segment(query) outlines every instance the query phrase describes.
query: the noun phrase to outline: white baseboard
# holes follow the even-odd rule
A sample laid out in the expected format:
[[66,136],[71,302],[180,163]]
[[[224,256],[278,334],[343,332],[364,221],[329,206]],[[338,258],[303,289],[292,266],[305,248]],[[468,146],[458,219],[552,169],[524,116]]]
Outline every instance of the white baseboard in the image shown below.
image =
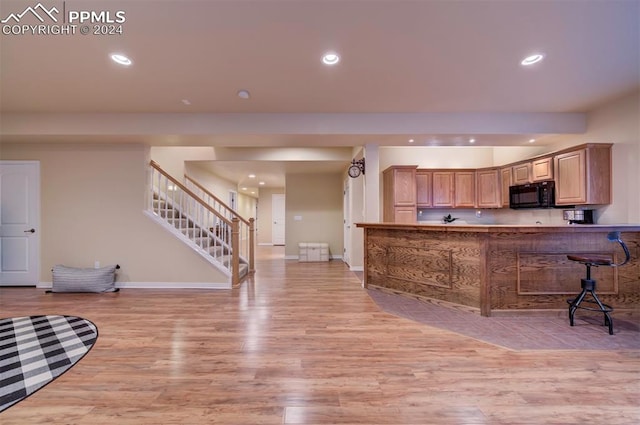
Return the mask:
[[364,267],[362,266],[350,266],[350,270],[356,272],[362,272],[364,271]]
[[258,246],[274,246],[273,243],[258,243]]
[[[231,289],[231,284],[227,282],[220,283],[210,282],[116,282],[116,287],[123,289],[217,289],[215,290],[224,289]],[[47,289],[52,289],[52,282],[39,282],[36,288]]]
[[299,256],[297,255],[285,255],[284,258],[286,260],[298,260],[299,258]]

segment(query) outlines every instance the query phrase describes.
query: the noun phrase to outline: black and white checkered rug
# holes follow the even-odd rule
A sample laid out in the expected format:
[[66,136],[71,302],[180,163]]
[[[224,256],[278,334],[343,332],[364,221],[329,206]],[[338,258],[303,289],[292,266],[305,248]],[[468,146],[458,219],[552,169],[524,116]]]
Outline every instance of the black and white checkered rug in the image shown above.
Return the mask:
[[68,316],[49,315],[0,319],[0,412],[19,402],[43,387],[68,370],[88,353],[95,343],[98,336],[97,327],[89,321],[80,317]]

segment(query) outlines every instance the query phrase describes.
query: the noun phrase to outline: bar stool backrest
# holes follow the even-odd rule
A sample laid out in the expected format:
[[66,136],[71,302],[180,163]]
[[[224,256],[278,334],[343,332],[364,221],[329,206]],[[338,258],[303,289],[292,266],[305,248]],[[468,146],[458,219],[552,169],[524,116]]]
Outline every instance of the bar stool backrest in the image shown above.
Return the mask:
[[623,240],[621,239],[620,232],[616,231],[615,232],[611,232],[607,234],[607,239],[612,242],[618,242],[624,251],[625,253],[625,258],[623,262],[616,264],[611,264],[612,267],[618,267],[623,265],[627,263],[630,259],[630,252],[627,246]]

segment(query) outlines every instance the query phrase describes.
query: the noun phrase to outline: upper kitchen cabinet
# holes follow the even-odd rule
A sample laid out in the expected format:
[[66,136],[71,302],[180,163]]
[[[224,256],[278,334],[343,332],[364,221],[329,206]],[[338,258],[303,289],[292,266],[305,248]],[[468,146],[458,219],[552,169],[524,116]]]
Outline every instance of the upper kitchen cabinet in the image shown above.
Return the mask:
[[512,173],[513,185],[526,184],[531,182],[531,162],[522,163],[518,164],[512,166]]
[[433,171],[432,176],[432,207],[436,208],[443,207],[454,207],[454,173],[451,171]]
[[457,170],[419,169],[416,174],[417,190],[417,206],[420,208],[462,208],[466,207],[474,209],[476,200],[475,170]]
[[432,178],[433,174],[431,171],[420,169],[416,170],[416,180],[417,202],[417,208],[427,208],[432,206]]
[[[500,208],[502,204],[500,176],[501,171],[496,168],[492,168],[490,169],[481,169],[476,171],[476,180],[477,184],[476,197],[477,208]],[[507,195],[508,193],[508,185],[507,187]]]
[[534,160],[531,163],[531,178],[533,182],[553,180],[553,157],[547,157]]
[[574,150],[558,154],[554,158],[556,190],[556,205],[611,204],[611,174],[612,170],[611,163],[611,144],[587,144],[578,147]]
[[475,182],[476,174],[475,170],[466,170],[464,171],[455,171],[454,176],[454,207],[459,208],[474,208],[476,205],[476,186]]
[[383,220],[386,222],[409,223],[415,223],[417,219],[416,178],[416,172],[417,166],[393,166],[386,169],[383,173]]
[[509,207],[510,203],[509,186],[513,185],[512,172],[512,167],[505,167],[500,170],[501,178],[501,204],[500,206],[504,208]]

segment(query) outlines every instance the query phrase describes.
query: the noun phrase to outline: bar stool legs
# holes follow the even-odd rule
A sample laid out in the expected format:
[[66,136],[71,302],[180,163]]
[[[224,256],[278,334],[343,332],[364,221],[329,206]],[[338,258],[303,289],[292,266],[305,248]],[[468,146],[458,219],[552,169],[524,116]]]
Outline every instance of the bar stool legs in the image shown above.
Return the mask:
[[[613,335],[613,322],[610,314],[614,308],[602,303],[595,293],[596,285],[596,281],[591,278],[591,265],[586,263],[587,269],[587,275],[586,279],[581,279],[581,283],[582,291],[576,298],[567,300],[569,304],[569,314],[570,326],[574,326],[574,314],[577,309],[582,309],[602,312],[604,316],[604,325],[608,327],[610,335]],[[584,302],[598,305],[598,308],[593,308],[580,305]],[[593,300],[585,300],[586,294],[590,294]]]
[[[591,278],[591,267],[598,267],[602,266],[609,267],[619,267],[625,265],[630,259],[630,251],[622,239],[620,233],[616,231],[607,233],[608,241],[618,243],[625,253],[625,257],[623,261],[619,263],[614,263],[613,258],[605,257],[596,254],[588,256],[582,255],[567,255],[567,259],[584,265],[586,266],[586,278],[581,280],[582,291],[576,298],[566,300],[569,304],[569,313],[570,325],[574,326],[574,314],[577,309],[584,309],[603,313],[604,317],[604,325],[608,327],[610,335],[613,335],[613,323],[610,314],[614,309],[610,306],[602,303],[597,296],[595,292],[596,288],[596,280]],[[596,304],[599,308],[586,307],[581,305],[582,302]],[[590,294],[593,300],[585,300],[586,294]]]

